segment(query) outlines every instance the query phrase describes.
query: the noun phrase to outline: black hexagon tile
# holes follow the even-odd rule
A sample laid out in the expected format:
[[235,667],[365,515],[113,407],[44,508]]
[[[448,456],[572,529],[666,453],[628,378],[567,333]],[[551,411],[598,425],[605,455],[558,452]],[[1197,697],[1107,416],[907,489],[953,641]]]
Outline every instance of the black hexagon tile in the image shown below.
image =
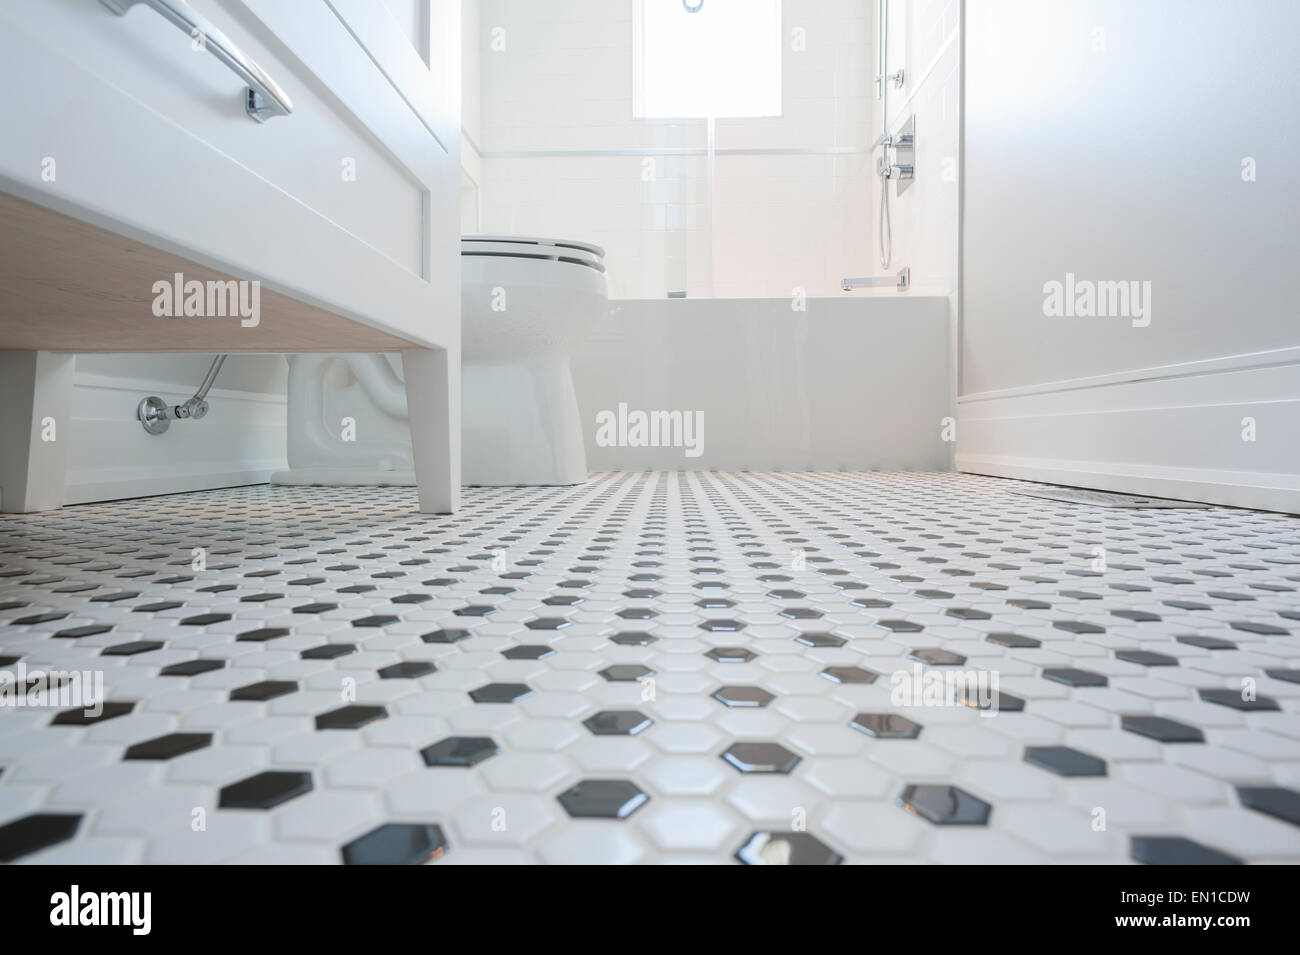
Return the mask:
[[868,684],[873,683],[878,679],[879,674],[861,667],[853,666],[837,666],[825,667],[820,673],[822,677],[834,683],[849,684]]
[[956,703],[984,711],[992,711],[1000,713],[1022,713],[1026,707],[1026,700],[1002,690],[982,687],[977,684],[973,687],[966,687],[956,694]]
[[325,644],[302,651],[301,655],[303,659],[331,660],[357,653],[356,645],[346,643],[339,643],[335,644]]
[[461,628],[444,628],[421,635],[421,640],[427,643],[455,643],[469,638],[473,635],[469,630]]
[[800,607],[785,607],[778,611],[779,615],[794,620],[808,620],[821,618],[824,614],[812,608]]
[[204,613],[185,618],[180,621],[180,625],[202,627],[224,622],[233,618],[230,613]]
[[552,631],[561,630],[572,625],[570,621],[564,618],[550,617],[544,617],[525,622],[525,626],[531,630],[548,630]]
[[1041,675],[1046,679],[1072,687],[1102,687],[1107,686],[1108,682],[1107,676],[1079,668],[1065,667],[1044,668]]
[[583,724],[595,735],[635,735],[647,729],[653,722],[637,710],[602,710],[583,720]]
[[226,661],[219,660],[197,659],[170,665],[159,670],[161,676],[195,676],[223,668]]
[[527,685],[520,683],[490,683],[469,692],[469,696],[476,703],[514,703],[531,695],[533,691]]
[[655,642],[657,638],[645,632],[623,632],[612,635],[610,639],[612,643],[622,646],[647,646]]
[[55,632],[52,636],[59,638],[78,639],[109,632],[114,628],[110,625],[100,624],[90,625],[68,628]]
[[369,615],[351,621],[351,626],[358,628],[370,628],[381,629],[390,625],[398,622],[399,618],[393,615]]
[[259,628],[252,630],[246,631],[238,635],[237,640],[248,642],[265,642],[289,635],[291,631],[286,628]]
[[437,672],[437,668],[433,663],[426,661],[406,661],[380,668],[377,673],[381,679],[416,679]]
[[848,641],[844,638],[831,633],[819,632],[808,632],[799,634],[795,639],[797,642],[810,647],[840,647],[845,645]]
[[1202,701],[1244,711],[1276,711],[1280,709],[1276,700],[1270,697],[1251,693],[1244,688],[1240,690],[1210,688],[1198,690],[1198,695]]
[[70,839],[76,835],[82,818],[80,814],[64,813],[32,813],[0,826],[0,863],[14,862],[26,856]]
[[1106,761],[1067,746],[1032,746],[1026,748],[1024,755],[1025,762],[1061,776],[1073,777],[1080,776],[1106,776]]
[[616,779],[589,779],[577,783],[559,794],[558,801],[570,817],[579,818],[625,819],[644,805],[649,798],[636,784],[628,780]]
[[966,656],[941,648],[919,648],[913,650],[908,654],[908,658],[914,661],[935,666],[959,666],[965,664]]
[[1122,715],[1120,728],[1164,743],[1199,743],[1205,740],[1203,732],[1198,728],[1169,718],[1136,714],[1138,715]]
[[722,686],[712,694],[715,699],[730,707],[748,708],[765,707],[776,697],[760,687],[750,686]]
[[605,668],[599,671],[600,675],[609,682],[635,682],[640,681],[652,675],[654,671],[647,667],[639,664],[617,664]]
[[1176,666],[1180,663],[1177,658],[1162,653],[1137,649],[1129,649],[1127,650],[1117,650],[1115,654],[1116,658],[1122,661],[1152,667]]
[[480,737],[454,736],[450,737],[422,749],[420,753],[426,765],[446,767],[466,767],[473,766],[497,754],[501,750],[491,738]]
[[219,792],[218,807],[225,809],[270,809],[311,791],[313,786],[311,773],[298,771],[265,771],[224,787]]
[[617,611],[617,616],[625,620],[648,620],[657,616],[657,612],[649,608],[628,608]]
[[737,742],[728,747],[721,755],[724,760],[743,773],[765,773],[788,774],[802,761],[799,756],[778,743],[764,742]]
[[1130,852],[1132,859],[1143,864],[1169,866],[1234,865],[1240,865],[1242,860],[1184,837],[1174,836],[1135,836],[1130,839]]
[[937,825],[987,825],[992,807],[986,802],[958,787],[950,785],[922,785],[908,785],[898,800],[900,807]]
[[292,681],[263,681],[237,688],[231,691],[230,697],[231,701],[267,701],[296,692],[298,688],[297,683]]
[[167,760],[211,746],[213,736],[209,733],[173,733],[135,744],[127,748],[123,758],[129,760]]
[[723,663],[746,663],[756,658],[757,654],[745,647],[715,647],[704,654],[711,659]]
[[1053,621],[1052,626],[1057,629],[1071,633],[1080,635],[1085,634],[1097,634],[1105,632],[1105,627],[1100,625],[1094,624],[1084,621],[1076,621],[1067,620],[1063,621]]
[[315,721],[317,729],[360,729],[378,720],[386,718],[388,714],[385,707],[376,705],[348,705],[316,716]]
[[1237,795],[1241,805],[1291,824],[1300,827],[1300,792],[1276,786],[1237,786]]
[[162,641],[141,640],[115,645],[102,651],[103,656],[133,656],[161,649],[164,645]]
[[348,865],[419,865],[441,857],[450,848],[441,827],[433,824],[390,823],[378,827],[346,844],[342,849],[343,862]]
[[83,726],[90,725],[131,713],[136,705],[132,702],[112,701],[105,701],[97,707],[91,707],[80,709],[67,710],[60,713],[51,721],[51,725]]
[[923,631],[924,627],[922,624],[902,619],[883,619],[876,622],[877,627],[893,632],[911,633]]
[[538,660],[551,656],[555,653],[554,649],[546,645],[529,644],[510,647],[502,651],[502,656],[511,660]]
[[864,713],[857,714],[850,722],[850,726],[870,736],[881,739],[913,739],[919,736],[922,729],[921,725],[899,714],[893,713]]
[[1230,623],[1232,629],[1247,633],[1270,636],[1284,636],[1290,633],[1288,629],[1271,624],[1251,621],[1235,621]]
[[1208,650],[1227,650],[1236,649],[1236,643],[1222,638],[1197,635],[1182,635],[1175,638],[1178,642]]
[[736,852],[735,857],[745,865],[837,865],[844,861],[842,856],[813,835],[803,831],[778,831],[767,830],[754,832]]

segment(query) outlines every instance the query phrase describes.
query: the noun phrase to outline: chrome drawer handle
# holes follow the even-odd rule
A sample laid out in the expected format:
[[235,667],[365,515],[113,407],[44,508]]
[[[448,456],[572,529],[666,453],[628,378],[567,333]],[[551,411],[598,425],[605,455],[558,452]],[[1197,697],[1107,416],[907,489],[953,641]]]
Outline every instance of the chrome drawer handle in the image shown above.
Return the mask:
[[154,10],[193,38],[200,38],[205,48],[235,73],[247,86],[245,101],[246,112],[254,120],[260,123],[270,117],[290,114],[293,108],[289,97],[259,66],[240,51],[224,33],[190,7],[186,0],[101,0],[102,5],[121,17],[135,4],[142,3]]

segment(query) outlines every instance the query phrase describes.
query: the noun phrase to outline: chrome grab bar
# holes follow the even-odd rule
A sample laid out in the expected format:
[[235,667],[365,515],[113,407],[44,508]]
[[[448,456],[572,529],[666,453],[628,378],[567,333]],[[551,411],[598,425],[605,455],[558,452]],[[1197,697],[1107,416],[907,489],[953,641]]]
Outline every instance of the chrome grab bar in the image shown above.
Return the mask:
[[270,117],[290,114],[293,108],[291,100],[266,72],[248,57],[219,29],[196,11],[184,0],[99,0],[104,6],[118,16],[124,16],[133,5],[143,3],[195,39],[199,39],[204,47],[229,68],[246,84],[245,109],[250,118],[260,123]]
[[910,286],[910,267],[904,267],[894,276],[889,276],[854,278],[845,278],[841,280],[841,288],[845,291],[850,291],[856,288],[883,287],[894,287],[901,291],[907,291]]

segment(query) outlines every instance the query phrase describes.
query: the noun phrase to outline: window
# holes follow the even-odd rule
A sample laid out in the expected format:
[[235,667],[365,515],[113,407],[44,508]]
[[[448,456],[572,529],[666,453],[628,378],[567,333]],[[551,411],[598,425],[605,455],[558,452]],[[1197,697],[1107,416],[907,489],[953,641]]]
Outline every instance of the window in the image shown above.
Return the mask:
[[634,117],[641,118],[760,117],[781,116],[782,99],[782,49],[781,0],[636,0],[634,11]]

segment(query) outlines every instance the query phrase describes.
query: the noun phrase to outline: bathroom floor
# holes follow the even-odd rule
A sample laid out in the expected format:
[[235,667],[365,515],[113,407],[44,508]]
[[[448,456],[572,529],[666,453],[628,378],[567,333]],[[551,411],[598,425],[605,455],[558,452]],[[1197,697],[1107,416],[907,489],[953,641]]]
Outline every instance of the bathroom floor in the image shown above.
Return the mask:
[[[1227,509],[1120,509],[1021,496],[1022,483],[959,474],[603,473],[579,488],[467,489],[462,512],[448,519],[417,514],[413,489],[250,487],[84,506],[0,519],[0,671],[0,816],[0,861],[82,863],[241,862],[631,863],[636,862],[807,863],[1300,862],[1300,521],[1288,516]],[[74,705],[72,674],[102,672],[106,702],[97,717]],[[35,670],[60,671],[65,700],[42,706]]]

